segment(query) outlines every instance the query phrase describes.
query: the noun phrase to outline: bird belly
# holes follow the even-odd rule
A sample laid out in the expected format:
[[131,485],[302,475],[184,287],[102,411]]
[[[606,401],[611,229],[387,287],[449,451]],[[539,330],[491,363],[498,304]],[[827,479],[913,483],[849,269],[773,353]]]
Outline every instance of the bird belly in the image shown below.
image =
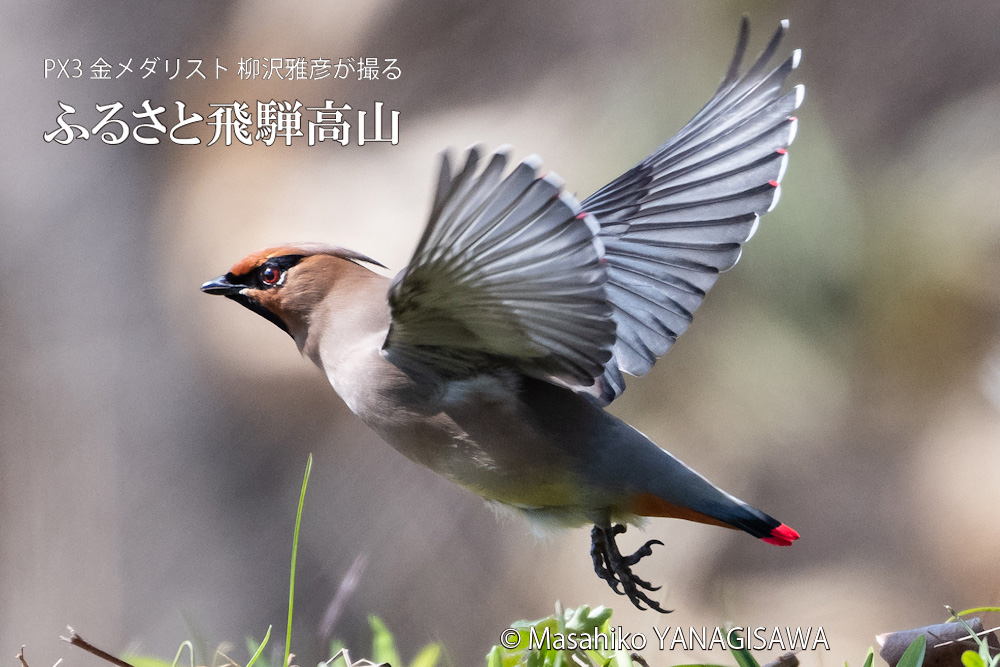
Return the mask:
[[[461,485],[492,502],[513,508],[539,524],[568,526],[589,524],[606,515],[627,521],[635,517],[623,499],[621,485],[610,481],[597,469],[617,449],[615,439],[633,436],[632,430],[573,392],[540,380],[529,379],[514,371],[498,370],[459,380],[446,380],[432,375],[413,377],[387,361],[373,344],[355,346],[353,354],[323,358],[323,366],[332,384],[351,409],[386,442],[412,460]],[[611,442],[601,435],[617,422],[625,430],[612,434]]]
[[354,400],[351,407],[375,432],[402,454],[487,499],[519,510],[531,516],[535,512],[567,517],[557,523],[581,525],[589,521],[585,507],[592,505],[579,472],[581,464],[563,446],[535,428],[518,399],[517,378],[491,375],[423,385],[392,367],[384,370],[377,395],[369,395],[369,400]]

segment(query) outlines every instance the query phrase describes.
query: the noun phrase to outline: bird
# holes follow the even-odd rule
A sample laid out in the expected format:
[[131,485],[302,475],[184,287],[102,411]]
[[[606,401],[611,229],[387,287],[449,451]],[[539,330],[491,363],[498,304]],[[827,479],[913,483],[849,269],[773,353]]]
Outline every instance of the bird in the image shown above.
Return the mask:
[[492,505],[521,514],[543,528],[591,526],[591,560],[596,574],[638,608],[670,613],[649,594],[659,589],[632,571],[662,540],[650,540],[632,554],[622,554],[615,539],[631,524],[642,527],[645,517],[670,517],[741,530],[768,543],[786,547],[799,538],[798,532],[718,487],[604,408],[625,390],[624,374],[643,376],[685,330],[720,273],[734,267],[763,214],[776,206],[805,88],[800,84],[786,90],[785,81],[801,60],[799,49],[771,67],[789,22],[783,20],[758,58],[741,74],[750,23],[743,16],[733,59],[716,93],[680,131],[641,162],[580,202],[554,173],[541,174],[541,159],[531,155],[509,169],[510,149],[469,148],[460,167],[453,168],[449,152],[442,153],[430,216],[408,265],[391,280],[370,267],[387,268],[366,255],[334,245],[307,243],[278,245],[248,255],[222,275],[201,285],[202,292],[228,297],[278,326],[292,337],[301,353],[319,367],[350,410],[401,454],[480,495]]

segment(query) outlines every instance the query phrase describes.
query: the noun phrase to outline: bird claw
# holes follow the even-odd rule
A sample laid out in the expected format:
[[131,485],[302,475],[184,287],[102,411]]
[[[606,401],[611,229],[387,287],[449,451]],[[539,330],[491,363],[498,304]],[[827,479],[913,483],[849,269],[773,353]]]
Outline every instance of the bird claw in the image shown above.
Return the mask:
[[[632,554],[628,556],[624,557],[624,562],[629,566],[635,565],[644,557],[651,555],[653,545],[663,545],[662,541],[653,539],[655,540],[650,540]],[[659,586],[654,589],[649,590],[658,590]]]
[[646,610],[642,605],[662,613],[671,613],[639,589],[652,592],[660,589],[635,575],[631,570],[631,566],[635,565],[643,558],[651,554],[653,545],[663,545],[659,540],[650,540],[628,557],[621,554],[615,540],[616,536],[625,532],[627,527],[623,524],[595,524],[592,530],[592,542],[591,553],[595,572],[601,579],[605,580],[616,594],[627,596],[634,606],[641,610]]

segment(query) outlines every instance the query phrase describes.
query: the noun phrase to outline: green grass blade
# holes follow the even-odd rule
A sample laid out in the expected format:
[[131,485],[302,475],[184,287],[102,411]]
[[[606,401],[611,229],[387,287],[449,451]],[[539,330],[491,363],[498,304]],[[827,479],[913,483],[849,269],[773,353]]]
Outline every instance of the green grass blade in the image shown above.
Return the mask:
[[503,655],[500,646],[494,646],[487,656],[487,667],[503,667]]
[[992,606],[986,606],[984,607],[978,607],[964,610],[953,614],[953,616],[963,616],[973,614],[988,613],[992,612],[996,613],[1000,612],[1000,607]]
[[863,667],[872,667],[874,659],[874,648],[870,647]]
[[301,489],[294,530],[291,561],[286,640],[284,654],[284,659],[281,667],[288,667],[292,628],[297,552],[301,520],[307,486],[312,467],[313,457],[310,452],[307,462]]
[[967,621],[961,617],[965,612],[957,614],[952,611],[953,617],[963,626],[966,631],[971,636],[972,640],[976,642],[980,649],[980,653],[987,659],[989,658],[989,649],[985,640],[981,638]]
[[171,663],[165,660],[159,658],[147,656],[136,655],[125,653],[120,657],[134,667],[171,667]]
[[922,667],[926,650],[926,635],[921,634],[913,641],[905,651],[897,664],[897,667]]
[[619,649],[615,651],[614,656],[616,667],[634,667],[629,652],[623,649]]
[[[269,626],[262,641],[245,667],[252,667],[260,657],[268,641],[271,632],[272,626]],[[287,664],[287,657],[286,662]]]
[[403,666],[396,648],[393,636],[384,623],[380,618],[374,615],[369,615],[369,624],[373,635],[372,644],[372,660],[376,663],[389,663],[392,667]]
[[745,643],[739,633],[734,633],[734,636],[739,637],[741,641],[739,642],[732,642],[740,644],[740,649],[730,644],[730,649],[736,660],[739,667],[760,667],[759,663],[752,655],[749,650],[745,648]]
[[[555,605],[555,616],[557,624],[557,631],[560,635],[565,636],[567,632],[566,623],[566,615],[560,601],[557,601]],[[566,655],[566,651],[560,650],[555,652],[553,663],[553,667],[563,667]],[[625,667],[632,667],[630,665]]]
[[441,654],[442,646],[438,643],[431,643],[422,648],[410,663],[410,667],[436,667]]
[[185,647],[188,648],[191,667],[194,667],[194,650],[193,643],[189,640],[185,640],[179,647],[172,663],[154,657],[144,656],[135,656],[127,654],[122,656],[123,660],[136,667],[177,667]]
[[184,648],[187,647],[189,651],[190,663],[191,667],[194,667],[194,650],[193,643],[189,640],[182,643],[179,647],[172,663],[172,667],[177,667]]
[[251,655],[259,648],[260,644],[255,638],[251,636],[247,636],[245,639],[245,643],[247,650],[248,654]]
[[332,657],[337,655],[341,650],[345,648],[345,644],[339,639],[332,639],[330,646],[329,655]]

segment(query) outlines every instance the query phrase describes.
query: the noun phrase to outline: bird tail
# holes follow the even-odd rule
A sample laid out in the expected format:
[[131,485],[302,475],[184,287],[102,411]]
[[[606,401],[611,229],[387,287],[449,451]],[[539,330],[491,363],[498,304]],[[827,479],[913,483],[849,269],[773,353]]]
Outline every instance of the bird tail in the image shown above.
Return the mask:
[[769,544],[780,546],[789,546],[800,537],[799,533],[787,525],[775,519],[769,515],[746,504],[741,502],[739,506],[731,513],[732,517],[728,522],[734,527],[740,529]]
[[798,532],[785,524],[720,489],[682,462],[658,447],[655,461],[647,461],[648,481],[646,488],[651,490],[633,495],[630,510],[636,515],[654,517],[671,517],[742,530],[767,543],[779,546],[788,546],[800,537]]
[[715,504],[713,508],[700,511],[678,505],[649,493],[640,493],[633,498],[632,512],[640,516],[678,518],[691,521],[741,530],[767,543],[779,546],[789,546],[800,537],[798,532],[767,514],[731,496],[732,504]]

